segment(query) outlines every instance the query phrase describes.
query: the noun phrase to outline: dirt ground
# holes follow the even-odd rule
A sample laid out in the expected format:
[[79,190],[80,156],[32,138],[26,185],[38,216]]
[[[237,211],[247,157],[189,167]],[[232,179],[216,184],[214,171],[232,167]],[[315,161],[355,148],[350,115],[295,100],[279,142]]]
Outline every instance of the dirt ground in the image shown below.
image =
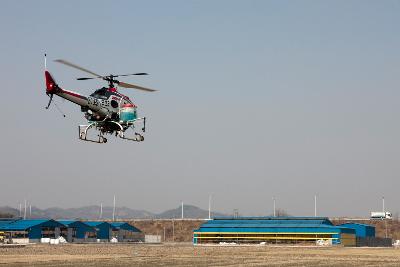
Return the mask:
[[327,248],[317,247],[281,247],[259,246],[236,246],[232,247],[218,246],[194,246],[188,243],[184,244],[173,244],[150,245],[140,244],[81,244],[47,245],[40,244],[17,248],[0,248],[0,265],[9,266],[130,266],[262,266],[400,266],[400,249],[388,248],[354,248],[332,247]]

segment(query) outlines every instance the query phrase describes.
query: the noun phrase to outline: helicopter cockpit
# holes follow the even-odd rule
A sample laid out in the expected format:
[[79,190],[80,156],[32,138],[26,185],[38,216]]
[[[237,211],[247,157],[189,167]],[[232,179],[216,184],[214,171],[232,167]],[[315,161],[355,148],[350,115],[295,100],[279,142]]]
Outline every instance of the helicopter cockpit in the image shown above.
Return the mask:
[[109,97],[110,93],[109,93],[107,88],[105,87],[103,87],[97,90],[93,93],[90,96],[103,99],[107,99]]

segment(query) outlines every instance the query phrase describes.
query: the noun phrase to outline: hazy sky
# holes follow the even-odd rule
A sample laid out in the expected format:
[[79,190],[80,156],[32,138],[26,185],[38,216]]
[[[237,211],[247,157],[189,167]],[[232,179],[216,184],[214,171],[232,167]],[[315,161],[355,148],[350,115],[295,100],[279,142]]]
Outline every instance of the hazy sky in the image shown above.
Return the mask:
[[[208,207],[208,195],[213,194],[213,206],[217,211],[230,212],[235,208],[245,215],[263,215],[271,213],[273,195],[277,197],[277,207],[287,210],[290,214],[302,216],[313,215],[313,196],[317,193],[319,214],[326,216],[368,216],[370,210],[381,210],[381,197],[385,195],[387,208],[394,213],[400,212],[400,104],[400,1],[180,1],[2,1],[0,12],[0,69],[2,80],[0,159],[0,205],[16,206],[25,198],[38,207],[76,207],[95,204],[112,205],[112,194],[117,194],[117,204],[156,212],[178,206],[181,200],[204,208]],[[151,76],[143,76],[124,80],[160,90],[156,93],[145,93],[121,88],[140,107],[139,112],[149,118],[144,143],[136,143],[110,137],[108,144],[100,145],[78,141],[77,125],[86,123],[78,106],[57,99],[57,103],[68,116],[64,119],[53,106],[48,112],[44,108],[48,100],[44,90],[43,54],[46,50],[48,54],[48,67],[61,87],[87,94],[104,85],[99,81],[75,81],[86,74],[51,61],[58,58],[66,59],[102,74],[138,72],[149,72]]]

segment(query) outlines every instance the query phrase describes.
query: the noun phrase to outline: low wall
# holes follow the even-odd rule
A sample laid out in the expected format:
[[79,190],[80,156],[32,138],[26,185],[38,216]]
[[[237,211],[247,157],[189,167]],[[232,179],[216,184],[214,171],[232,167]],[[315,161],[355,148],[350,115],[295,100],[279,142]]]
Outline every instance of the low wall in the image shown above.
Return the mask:
[[369,237],[357,237],[356,240],[356,246],[359,247],[392,247],[392,239],[390,238]]
[[134,226],[141,230],[145,235],[157,235],[161,236],[161,242],[192,242],[193,236],[193,231],[198,228],[207,220],[195,219],[183,219],[185,220],[177,219],[150,219],[146,220],[130,220],[129,223]]
[[[13,244],[28,244],[30,241],[28,238],[13,238],[12,241]],[[31,242],[35,242],[35,240],[31,240],[32,241]]]

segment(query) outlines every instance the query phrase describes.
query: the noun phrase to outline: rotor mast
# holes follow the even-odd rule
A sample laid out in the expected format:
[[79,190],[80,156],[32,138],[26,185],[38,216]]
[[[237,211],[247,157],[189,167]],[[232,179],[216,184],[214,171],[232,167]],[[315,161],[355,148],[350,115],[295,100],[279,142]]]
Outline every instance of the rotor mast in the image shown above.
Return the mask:
[[115,88],[114,83],[118,84],[120,82],[114,79],[115,76],[111,74],[108,76],[104,76],[103,79],[104,80],[108,82],[109,86],[109,88],[114,88],[114,86]]

